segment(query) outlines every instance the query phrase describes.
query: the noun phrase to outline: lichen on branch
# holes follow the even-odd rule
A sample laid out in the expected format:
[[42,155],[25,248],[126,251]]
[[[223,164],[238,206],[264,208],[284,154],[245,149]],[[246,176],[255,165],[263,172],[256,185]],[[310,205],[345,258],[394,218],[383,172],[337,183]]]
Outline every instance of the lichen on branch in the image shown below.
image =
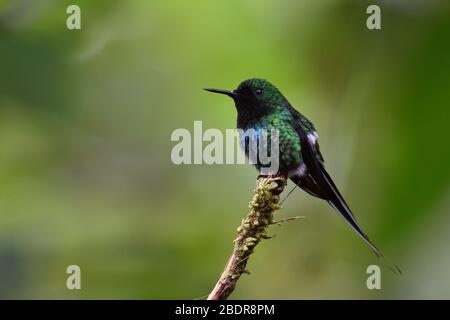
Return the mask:
[[[262,240],[271,238],[267,233],[267,229],[270,225],[290,220],[278,221],[273,221],[273,213],[282,207],[279,204],[280,194],[284,189],[286,185],[286,179],[282,176],[275,177],[264,177],[257,180],[253,198],[249,203],[250,211],[246,218],[242,220],[241,224],[237,230],[238,234],[234,242],[234,249],[218,282],[208,297],[208,300],[218,300],[227,299],[229,295],[233,292],[237,282],[243,273],[249,273],[246,268],[247,262],[255,247]],[[302,217],[295,217],[289,220],[301,218]]]

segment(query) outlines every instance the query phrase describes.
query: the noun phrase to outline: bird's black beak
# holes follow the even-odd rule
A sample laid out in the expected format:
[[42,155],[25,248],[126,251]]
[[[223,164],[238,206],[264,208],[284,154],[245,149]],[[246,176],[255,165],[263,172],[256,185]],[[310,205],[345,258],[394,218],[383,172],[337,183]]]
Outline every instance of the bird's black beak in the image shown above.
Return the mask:
[[227,90],[215,89],[209,88],[205,88],[204,90],[215,93],[224,94],[234,99],[238,96],[237,95],[235,92]]

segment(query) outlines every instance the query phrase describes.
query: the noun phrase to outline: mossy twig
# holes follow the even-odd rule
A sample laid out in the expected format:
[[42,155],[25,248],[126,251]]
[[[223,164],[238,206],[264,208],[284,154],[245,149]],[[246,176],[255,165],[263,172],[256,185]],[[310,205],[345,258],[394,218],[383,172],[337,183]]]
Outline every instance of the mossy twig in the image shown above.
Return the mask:
[[286,186],[286,179],[280,175],[275,177],[264,177],[257,180],[253,198],[249,205],[251,209],[250,212],[237,229],[238,235],[234,242],[234,249],[219,280],[212,291],[208,296],[208,300],[222,300],[227,299],[234,289],[238,280],[243,273],[250,273],[246,268],[247,262],[255,247],[261,240],[271,238],[267,233],[267,227],[277,222],[277,224],[295,219],[299,219],[301,217],[288,218],[273,222],[273,212],[281,208],[279,204],[279,196]]

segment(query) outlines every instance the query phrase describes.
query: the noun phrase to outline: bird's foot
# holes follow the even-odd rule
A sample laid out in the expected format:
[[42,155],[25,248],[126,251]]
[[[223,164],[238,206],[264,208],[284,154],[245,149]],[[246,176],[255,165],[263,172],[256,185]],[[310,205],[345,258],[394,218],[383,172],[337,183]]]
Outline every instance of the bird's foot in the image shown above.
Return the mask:
[[272,194],[277,195],[278,195],[283,191],[286,184],[286,177],[282,175],[259,175],[257,178],[257,180],[264,179],[272,179],[277,185],[277,187],[271,190]]

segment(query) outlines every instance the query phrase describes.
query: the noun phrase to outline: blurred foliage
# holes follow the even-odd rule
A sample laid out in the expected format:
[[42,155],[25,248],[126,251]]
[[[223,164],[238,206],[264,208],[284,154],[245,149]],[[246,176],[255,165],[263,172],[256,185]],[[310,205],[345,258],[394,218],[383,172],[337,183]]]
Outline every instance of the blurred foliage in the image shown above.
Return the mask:
[[[277,84],[292,103],[315,123],[321,137],[321,148],[331,172],[367,233],[405,272],[400,278],[383,271],[381,292],[366,289],[366,266],[379,263],[364,244],[325,203],[297,191],[290,197],[280,215],[306,214],[306,220],[271,229],[277,238],[261,244],[249,264],[252,275],[241,279],[233,298],[372,298],[450,298],[449,210],[450,206],[448,128],[450,101],[450,7],[448,1],[378,1],[382,14],[382,30],[369,31],[366,27],[366,8],[372,2],[343,0],[325,1],[268,0],[194,1],[131,1],[1,0],[0,5],[0,227],[0,298],[197,298],[206,295],[213,286],[229,254],[239,220],[245,216],[257,173],[248,166],[175,165],[170,161],[171,133],[176,128],[192,129],[194,120],[204,120],[204,127],[234,128],[236,115],[231,101],[201,91],[202,87],[234,88],[240,81],[250,77],[264,77]],[[82,271],[82,290],[76,292],[65,289],[66,269],[69,264],[78,264]],[[65,27],[67,5],[80,4],[82,15],[82,30],[70,31]]]

